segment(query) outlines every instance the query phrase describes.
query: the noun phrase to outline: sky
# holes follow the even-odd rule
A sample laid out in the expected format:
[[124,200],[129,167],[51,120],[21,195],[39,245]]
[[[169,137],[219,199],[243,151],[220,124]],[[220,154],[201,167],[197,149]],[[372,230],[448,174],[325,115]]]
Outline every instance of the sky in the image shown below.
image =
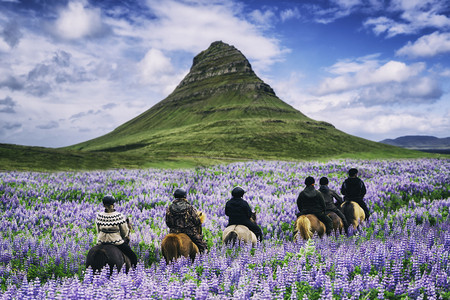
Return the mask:
[[328,122],[344,132],[375,141],[407,135],[430,135],[443,138],[450,136],[450,2],[446,0],[271,0],[128,0],[0,0],[0,143],[50,147],[68,146],[103,135],[148,109],[169,95],[189,71],[195,55],[208,48],[211,43],[220,40],[237,48],[247,57],[257,75],[273,88],[278,97],[311,118]]

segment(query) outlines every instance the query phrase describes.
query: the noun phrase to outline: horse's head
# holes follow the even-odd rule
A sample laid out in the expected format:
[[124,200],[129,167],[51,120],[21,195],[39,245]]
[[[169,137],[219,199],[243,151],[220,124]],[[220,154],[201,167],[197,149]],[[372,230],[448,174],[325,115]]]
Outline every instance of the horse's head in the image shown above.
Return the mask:
[[256,223],[256,218],[257,220],[256,216],[256,212],[252,212],[250,219],[253,223]]

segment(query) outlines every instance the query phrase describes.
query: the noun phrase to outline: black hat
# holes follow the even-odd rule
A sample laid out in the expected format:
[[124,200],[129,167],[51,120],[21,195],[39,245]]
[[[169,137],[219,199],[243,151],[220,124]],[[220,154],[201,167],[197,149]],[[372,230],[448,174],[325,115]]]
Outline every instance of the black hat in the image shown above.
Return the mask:
[[309,176],[305,179],[305,185],[308,186],[313,185],[315,183],[315,179],[313,177]]
[[348,172],[349,176],[352,177],[356,175],[357,173],[358,175],[358,170],[355,168],[351,168]]
[[183,189],[176,189],[173,195],[176,198],[186,198],[187,194],[185,190]]
[[102,201],[104,205],[113,205],[116,201],[116,200],[112,195],[108,195],[103,197]]
[[319,180],[320,185],[326,185],[330,182],[329,181],[327,177],[324,177],[320,178],[320,182]]
[[234,197],[242,197],[245,193],[244,189],[240,187],[236,187],[232,190],[231,195]]

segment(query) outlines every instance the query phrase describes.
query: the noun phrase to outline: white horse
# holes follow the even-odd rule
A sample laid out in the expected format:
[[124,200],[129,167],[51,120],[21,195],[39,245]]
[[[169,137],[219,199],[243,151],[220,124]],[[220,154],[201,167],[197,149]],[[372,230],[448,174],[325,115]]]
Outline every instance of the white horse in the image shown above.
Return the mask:
[[227,244],[232,243],[233,245],[237,242],[249,243],[251,242],[253,246],[255,246],[257,242],[257,238],[255,234],[250,230],[249,230],[247,226],[241,225],[231,225],[227,227],[226,227],[224,231],[223,232],[223,237],[222,239],[224,244]]

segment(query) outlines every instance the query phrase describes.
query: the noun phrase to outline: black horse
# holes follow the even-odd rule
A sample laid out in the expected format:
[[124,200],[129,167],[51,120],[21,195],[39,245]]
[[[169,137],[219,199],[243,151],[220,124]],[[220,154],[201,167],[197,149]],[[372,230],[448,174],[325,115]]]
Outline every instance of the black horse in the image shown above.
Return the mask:
[[127,274],[131,266],[131,262],[129,258],[117,247],[113,245],[109,244],[102,244],[94,246],[90,249],[87,255],[86,262],[86,268],[90,266],[94,272],[100,272],[104,266],[109,265],[110,269],[110,276],[113,272],[113,268],[115,265],[119,273],[124,264],[125,265]]

